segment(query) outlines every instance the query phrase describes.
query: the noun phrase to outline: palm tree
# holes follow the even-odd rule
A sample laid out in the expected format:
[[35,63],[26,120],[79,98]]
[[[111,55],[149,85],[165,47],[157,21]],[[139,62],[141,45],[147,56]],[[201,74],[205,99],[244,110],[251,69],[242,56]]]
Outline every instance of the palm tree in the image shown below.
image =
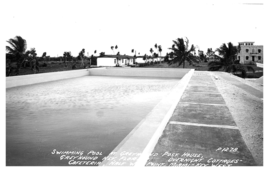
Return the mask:
[[152,56],[153,51],[152,47],[150,50]]
[[[153,52],[154,52],[152,48],[150,48],[151,55],[152,56],[148,58],[148,59],[152,58]],[[148,63],[149,63],[149,62],[148,61]]]
[[246,66],[239,64],[235,64],[234,62],[239,49],[237,48],[239,47],[232,46],[234,45],[230,42],[226,45],[225,43],[220,46],[220,48],[216,49],[222,57],[221,57],[219,61],[215,61],[209,62],[208,67],[209,65],[209,71],[217,71],[221,69],[222,69],[227,72],[241,72],[243,78],[245,78],[247,75],[247,71],[250,71],[255,72],[254,68],[250,66]]
[[84,67],[85,65],[84,66],[84,61],[85,55],[84,57],[85,49],[81,49],[83,50],[79,53],[78,58],[80,61],[81,59],[81,63],[80,67]]
[[68,52],[64,52],[63,54],[63,58],[64,66],[67,67],[66,60],[67,60]]
[[159,58],[160,56],[160,64],[161,62],[161,55],[162,49],[161,45],[158,46],[158,50],[160,54]]
[[115,46],[111,46],[111,48],[113,52],[114,55],[114,49],[113,51],[114,47]]
[[154,52],[152,57],[152,61],[153,63],[157,63],[157,59],[155,62],[154,59],[157,58],[158,58],[158,54],[155,52]]
[[207,62],[207,56],[202,53],[199,55],[200,60],[204,62]]
[[[46,52],[43,52],[42,56],[41,56],[41,59],[42,61],[45,61],[46,55],[48,54]],[[45,62],[44,62],[45,63]]]
[[143,57],[143,59],[145,62],[146,64],[147,60],[147,56],[146,53]]
[[101,57],[105,56],[105,52],[100,52],[99,55]]
[[[6,51],[8,52],[9,60],[16,63],[15,65],[12,65],[13,69],[16,71],[16,75],[17,73],[18,75],[23,62],[25,61],[26,57],[25,55],[27,47],[27,43],[25,39],[24,39],[20,36],[16,36],[15,38],[11,39],[8,40],[9,46],[6,46]],[[11,65],[9,66],[6,67],[11,67]],[[7,73],[9,75],[10,73],[11,72]],[[10,69],[9,69],[10,71],[12,70]]]
[[31,69],[35,75],[36,71],[40,72],[39,71],[39,63],[36,57],[37,55],[35,48],[31,48],[30,51],[30,57]]
[[67,52],[67,61],[69,61],[73,62],[73,55],[72,57],[71,52]]
[[192,64],[192,62],[197,63],[198,63],[198,61],[194,55],[191,53],[195,51],[195,49],[194,45],[191,45],[190,49],[189,46],[189,41],[186,37],[186,40],[182,39],[184,38],[179,38],[175,41],[174,39],[173,41],[174,45],[173,43],[172,48],[168,48],[172,50],[172,52],[170,54],[174,56],[174,60],[173,58],[170,62],[169,60],[169,65],[171,65],[177,63],[179,67],[182,63],[183,65],[183,69],[185,66],[185,61],[189,62],[189,64]]

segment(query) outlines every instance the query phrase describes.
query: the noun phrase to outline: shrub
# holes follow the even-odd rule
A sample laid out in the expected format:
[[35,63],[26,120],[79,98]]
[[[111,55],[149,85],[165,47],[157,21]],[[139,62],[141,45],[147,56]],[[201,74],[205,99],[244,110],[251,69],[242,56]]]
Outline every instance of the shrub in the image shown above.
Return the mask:
[[48,66],[47,63],[44,63],[40,66],[43,67],[47,67]]

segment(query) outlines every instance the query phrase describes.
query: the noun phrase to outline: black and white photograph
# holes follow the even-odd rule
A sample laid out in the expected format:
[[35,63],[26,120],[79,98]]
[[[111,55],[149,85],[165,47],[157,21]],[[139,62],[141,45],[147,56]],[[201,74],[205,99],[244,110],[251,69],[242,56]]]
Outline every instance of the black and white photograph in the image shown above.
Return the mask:
[[4,0],[0,2],[2,22],[1,30],[3,67],[2,100],[2,141],[3,152],[2,163],[5,168],[14,167],[59,167],[92,168],[99,167],[106,168],[123,167],[127,168],[162,167],[190,168],[207,167],[264,167],[264,158],[263,139],[264,129],[263,122],[264,54],[266,27],[265,2],[261,0]]

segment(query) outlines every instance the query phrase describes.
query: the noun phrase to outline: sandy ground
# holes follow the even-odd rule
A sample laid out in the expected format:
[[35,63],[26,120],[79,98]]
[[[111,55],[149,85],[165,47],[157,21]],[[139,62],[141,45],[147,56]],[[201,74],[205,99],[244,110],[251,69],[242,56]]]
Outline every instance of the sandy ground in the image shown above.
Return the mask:
[[[219,91],[223,97],[237,125],[243,137],[243,138],[252,154],[254,158],[258,165],[263,165],[263,100],[254,96],[239,88],[231,84],[231,82],[227,81],[220,77],[220,75],[215,73],[211,73],[218,76],[217,80],[212,76],[214,81],[217,86]],[[245,80],[237,77],[239,81],[248,85],[258,90],[263,91],[263,86],[259,83]]]

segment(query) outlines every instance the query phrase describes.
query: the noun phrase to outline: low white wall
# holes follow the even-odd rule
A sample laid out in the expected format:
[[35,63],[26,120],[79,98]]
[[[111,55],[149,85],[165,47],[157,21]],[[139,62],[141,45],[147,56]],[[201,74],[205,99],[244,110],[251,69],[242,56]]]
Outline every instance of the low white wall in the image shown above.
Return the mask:
[[[116,66],[117,62],[116,58],[97,58],[97,66]],[[116,63],[115,61],[116,59]]]
[[8,88],[20,86],[33,84],[46,82],[59,80],[64,79],[73,78],[77,77],[88,76],[89,74],[89,70],[85,69],[81,69],[83,70],[65,71],[49,73],[45,73],[29,75],[15,76],[10,77],[6,77],[6,88]]
[[90,69],[90,75],[93,76],[116,76],[135,77],[150,77],[169,78],[181,78],[192,69],[177,69],[159,68],[132,68],[128,69],[120,68],[107,68],[105,69]]
[[110,67],[112,68],[108,68],[102,67],[104,68],[98,68],[86,69],[70,71],[63,71],[59,72],[45,73],[29,75],[16,76],[8,77],[6,79],[6,88],[10,88],[19,86],[28,85],[53,81],[59,80],[79,77],[86,76],[110,76],[133,77],[147,77],[170,78],[181,78],[192,69],[179,69],[157,68],[116,68]]
[[145,63],[145,59],[144,61],[143,58],[136,58],[135,61],[137,63]]

